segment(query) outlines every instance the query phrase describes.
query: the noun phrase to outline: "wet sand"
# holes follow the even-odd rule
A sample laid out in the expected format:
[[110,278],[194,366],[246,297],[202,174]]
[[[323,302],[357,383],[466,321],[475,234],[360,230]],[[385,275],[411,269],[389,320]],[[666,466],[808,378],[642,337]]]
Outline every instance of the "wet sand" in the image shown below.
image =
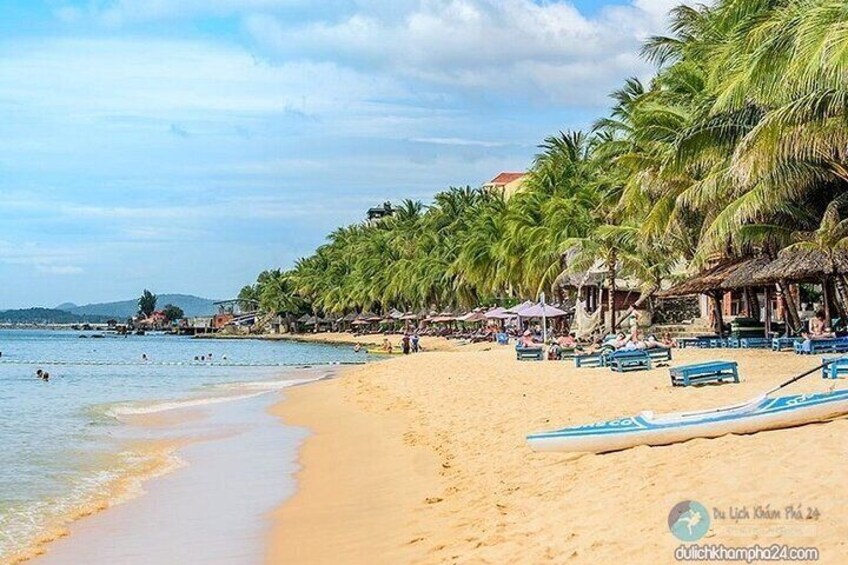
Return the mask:
[[[799,506],[819,511],[818,520],[715,520],[703,542],[736,545],[784,543],[819,548],[822,563],[844,563],[848,552],[848,494],[843,475],[848,466],[848,420],[742,436],[695,440],[666,447],[642,447],[606,455],[534,453],[524,443],[526,433],[635,414],[648,409],[658,412],[706,409],[749,399],[793,375],[816,365],[820,359],[767,351],[675,350],[675,364],[713,359],[738,360],[743,383],[672,389],[666,368],[620,375],[605,369],[575,369],[571,362],[516,362],[511,347],[494,351],[433,353],[348,369],[340,379],[295,390],[275,410],[286,423],[308,427],[313,433],[303,446],[297,493],[276,511],[265,563],[617,563],[673,563],[673,551],[681,544],[667,530],[670,508],[684,500],[697,500],[710,509]],[[833,383],[814,375],[784,392],[788,394],[827,390]]]

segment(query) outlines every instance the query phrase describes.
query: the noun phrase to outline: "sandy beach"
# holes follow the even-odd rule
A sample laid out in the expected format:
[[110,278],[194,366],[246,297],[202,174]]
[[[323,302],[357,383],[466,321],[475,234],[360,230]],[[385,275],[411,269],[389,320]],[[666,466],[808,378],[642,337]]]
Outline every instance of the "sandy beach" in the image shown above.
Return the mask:
[[[342,332],[322,332],[320,333],[283,334],[251,334],[247,335],[233,334],[218,334],[198,335],[198,339],[226,340],[231,339],[256,339],[274,341],[287,341],[343,345],[354,345],[358,343],[365,347],[380,346],[384,339],[388,339],[395,349],[399,350],[402,335],[396,334],[368,334],[358,335]],[[462,340],[450,340],[442,337],[422,336],[420,343],[423,351],[454,351],[472,349],[491,348],[493,344],[487,343],[470,344]]]
[[[301,452],[297,494],[276,511],[266,563],[615,563],[625,555],[630,563],[672,562],[678,542],[668,531],[668,511],[681,500],[699,500],[708,510],[763,506],[783,511],[788,505],[818,511],[818,519],[763,519],[715,520],[702,543],[722,543],[732,546],[781,543],[820,549],[822,563],[844,563],[848,550],[848,525],[843,516],[848,497],[842,473],[848,464],[848,419],[753,435],[694,440],[667,447],[642,447],[605,455],[536,454],[525,445],[525,433],[653,410],[657,412],[703,409],[745,400],[816,364],[817,358],[750,350],[676,350],[674,364],[719,358],[739,361],[741,384],[672,389],[666,368],[621,375],[602,369],[575,369],[570,362],[518,363],[511,347],[492,351],[436,352],[347,369],[339,379],[295,390],[273,410],[285,422],[312,430]],[[787,390],[787,394],[827,390],[832,382],[813,376]]]

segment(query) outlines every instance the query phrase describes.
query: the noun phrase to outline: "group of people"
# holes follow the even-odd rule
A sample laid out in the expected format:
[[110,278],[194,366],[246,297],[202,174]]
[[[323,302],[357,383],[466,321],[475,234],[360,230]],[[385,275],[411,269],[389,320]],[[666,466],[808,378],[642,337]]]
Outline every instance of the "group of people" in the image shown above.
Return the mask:
[[[401,338],[400,349],[403,354],[417,353],[423,350],[422,349],[418,332],[405,332]],[[388,338],[384,338],[378,349],[379,352],[384,353],[394,353],[394,347]],[[358,353],[364,348],[361,343],[356,343],[353,350]]]
[[[629,335],[624,332],[619,332],[614,336],[609,336],[590,344],[580,344],[574,333],[564,333],[549,340],[548,345],[548,358],[553,359],[559,359],[564,351],[582,351],[588,353],[596,352],[601,350],[614,351],[646,350],[656,348],[670,348],[676,345],[667,331],[659,340],[653,335],[645,337],[644,332],[637,328],[633,328]],[[517,348],[541,348],[543,344],[538,336],[528,328],[518,340]]]

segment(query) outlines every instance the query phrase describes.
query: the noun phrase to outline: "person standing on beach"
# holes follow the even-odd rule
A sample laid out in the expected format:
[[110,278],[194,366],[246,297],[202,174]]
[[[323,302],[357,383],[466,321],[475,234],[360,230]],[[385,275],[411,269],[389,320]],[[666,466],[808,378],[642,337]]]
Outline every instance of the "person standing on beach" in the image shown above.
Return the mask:
[[403,335],[401,343],[402,347],[402,351],[404,355],[408,355],[410,352],[410,336],[408,332]]
[[420,350],[419,341],[420,341],[420,337],[416,330],[416,332],[412,334],[411,341],[412,352],[417,354]]

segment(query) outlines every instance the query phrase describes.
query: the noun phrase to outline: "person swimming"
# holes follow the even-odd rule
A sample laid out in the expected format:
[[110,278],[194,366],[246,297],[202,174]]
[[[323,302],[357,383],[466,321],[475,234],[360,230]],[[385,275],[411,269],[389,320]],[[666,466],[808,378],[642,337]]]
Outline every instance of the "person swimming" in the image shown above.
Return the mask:
[[354,352],[357,353],[361,351],[361,347],[362,348],[360,343],[356,343],[354,346]]

